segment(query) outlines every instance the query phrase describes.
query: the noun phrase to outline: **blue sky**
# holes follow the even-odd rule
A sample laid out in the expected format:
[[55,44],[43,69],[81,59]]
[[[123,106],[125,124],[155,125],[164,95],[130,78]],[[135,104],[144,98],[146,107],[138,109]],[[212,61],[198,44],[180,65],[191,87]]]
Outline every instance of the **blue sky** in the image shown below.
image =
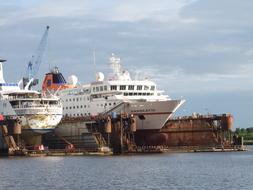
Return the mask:
[[173,98],[185,98],[187,102],[176,114],[181,115],[187,115],[196,112],[204,114],[208,112],[215,113],[233,113],[235,120],[235,127],[253,127],[252,109],[253,105],[252,97],[253,93],[253,27],[252,23],[253,15],[253,0],[160,0],[98,1],[74,0],[70,1],[64,0],[19,0],[6,1],[0,0],[0,56],[9,60],[5,65],[5,77],[7,81],[18,81],[26,72],[27,63],[35,51],[46,26],[50,24],[48,51],[45,61],[40,68],[40,79],[48,71],[49,65],[58,65],[66,77],[72,74],[77,75],[80,82],[85,83],[94,80],[94,68],[92,62],[92,51],[96,48],[96,67],[98,71],[107,72],[108,60],[111,53],[115,53],[121,57],[124,67],[130,70],[133,76],[148,76],[157,82],[159,87],[164,90]]

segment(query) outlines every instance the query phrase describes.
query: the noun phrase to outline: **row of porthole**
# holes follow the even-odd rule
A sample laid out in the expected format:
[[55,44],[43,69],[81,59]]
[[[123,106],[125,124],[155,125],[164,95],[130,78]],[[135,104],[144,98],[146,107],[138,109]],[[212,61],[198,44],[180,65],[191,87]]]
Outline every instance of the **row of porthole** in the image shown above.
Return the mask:
[[[70,107],[63,107],[63,111],[65,108],[67,110],[68,109],[72,109],[71,105]],[[84,105],[80,105],[80,108],[86,108],[86,105],[82,106]],[[78,110],[79,108],[79,106],[75,106],[77,107],[73,106],[73,109],[77,108]],[[88,105],[87,107],[89,108],[91,106]]]
[[[71,99],[71,98],[63,100],[63,101],[67,102],[70,101],[68,102],[75,101],[82,101],[82,98],[82,97],[78,98],[75,98]],[[89,101],[89,97],[87,97],[87,101]],[[83,99],[84,100],[85,100],[85,96]]]
[[129,92],[131,93],[124,93],[124,96],[138,96],[136,95],[141,96],[152,96],[155,94],[153,93],[135,93]]
[[[63,107],[63,111],[65,108],[67,110],[68,109],[72,109],[71,105],[70,107]],[[107,106],[107,103],[103,104],[101,104],[101,107],[103,107]],[[75,106],[77,107],[73,106],[73,109],[79,109],[79,106]],[[86,105],[82,106],[84,105],[81,105],[80,108],[86,108]],[[113,103],[108,103],[109,106],[111,106],[112,104]],[[114,102],[113,105],[115,105],[116,105],[116,102]],[[97,104],[97,108],[99,105],[100,104]],[[88,109],[90,107],[88,104]]]
[[[100,104],[101,107],[103,107],[107,106],[107,103],[103,104]],[[111,106],[112,104],[113,103],[108,103],[109,106]],[[114,102],[113,105],[115,105],[116,105],[116,102]],[[99,107],[99,104],[97,104],[97,107]]]
[[86,113],[82,114],[84,113],[78,114],[79,113],[75,114],[71,115],[73,114],[65,114],[65,117],[73,117],[71,116],[76,117],[90,116],[90,113]]

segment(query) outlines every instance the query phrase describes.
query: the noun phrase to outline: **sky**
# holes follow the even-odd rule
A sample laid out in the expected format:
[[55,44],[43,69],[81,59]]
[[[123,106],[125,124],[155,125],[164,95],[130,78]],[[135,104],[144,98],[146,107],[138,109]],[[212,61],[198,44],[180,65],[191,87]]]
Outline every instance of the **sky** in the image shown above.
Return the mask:
[[[27,64],[36,50],[47,25],[50,27],[47,50],[37,76],[42,80],[45,73],[53,66],[58,66],[66,78],[71,75],[76,75],[81,83],[87,83],[95,80],[95,72],[109,73],[108,59],[113,52],[121,58],[123,67],[131,72],[133,78],[148,77],[155,81],[160,89],[164,90],[172,99],[186,98],[186,103],[177,111],[176,115],[191,115],[193,112],[203,114],[211,113],[215,114],[230,113],[234,116],[234,127],[253,127],[253,103],[252,99],[253,91],[253,27],[252,23],[253,17],[253,0],[147,0],[129,1],[111,0],[104,1],[94,0],[15,0],[10,1],[0,0],[0,57],[9,60],[4,64],[5,80],[11,82],[16,82],[27,73]],[[96,54],[96,64],[93,63],[93,55],[94,49]]]

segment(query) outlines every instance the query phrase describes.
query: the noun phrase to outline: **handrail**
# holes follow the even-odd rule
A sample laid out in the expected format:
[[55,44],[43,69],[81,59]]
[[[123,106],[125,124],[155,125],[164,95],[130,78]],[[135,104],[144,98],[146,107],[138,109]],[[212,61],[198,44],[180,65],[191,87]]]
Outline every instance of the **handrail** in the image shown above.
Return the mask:
[[59,108],[63,106],[56,104],[58,105],[52,105],[41,104],[37,105],[24,105],[18,106],[20,105],[12,106],[14,108],[38,108],[39,107],[46,108],[50,107],[49,108],[55,107],[59,107]]

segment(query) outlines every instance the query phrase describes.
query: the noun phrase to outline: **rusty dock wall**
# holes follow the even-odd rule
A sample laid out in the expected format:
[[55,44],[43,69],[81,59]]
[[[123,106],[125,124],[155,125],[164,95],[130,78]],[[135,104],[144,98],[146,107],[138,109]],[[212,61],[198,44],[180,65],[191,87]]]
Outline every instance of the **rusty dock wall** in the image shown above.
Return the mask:
[[22,154],[22,151],[20,147],[20,141],[21,127],[17,119],[18,118],[2,118],[0,121],[0,156],[18,155]]
[[233,144],[232,139],[232,134],[233,118],[231,114],[221,114],[217,115],[197,115],[180,117],[174,118],[169,120],[164,127],[160,130],[155,131],[151,130],[136,131],[136,144],[139,146],[155,146],[159,145],[171,147],[180,146],[214,146],[227,145],[229,146]]
[[[158,130],[137,130],[138,128],[134,119],[130,116],[122,114],[117,116],[116,118],[112,118],[109,116],[105,116],[87,119],[88,118],[80,118],[77,120],[70,119],[62,122],[71,133],[71,136],[63,136],[63,138],[56,137],[44,138],[45,144],[51,148],[63,148],[70,143],[74,146],[79,149],[95,152],[100,150],[104,147],[110,147],[114,154],[130,152],[159,152],[163,149],[176,149],[180,150],[185,149],[203,150],[224,149],[234,149],[234,143],[232,135],[233,118],[231,114],[207,115],[196,115],[180,117],[170,119],[162,129]],[[65,138],[65,142],[61,139]],[[64,131],[63,128],[59,131]]]

